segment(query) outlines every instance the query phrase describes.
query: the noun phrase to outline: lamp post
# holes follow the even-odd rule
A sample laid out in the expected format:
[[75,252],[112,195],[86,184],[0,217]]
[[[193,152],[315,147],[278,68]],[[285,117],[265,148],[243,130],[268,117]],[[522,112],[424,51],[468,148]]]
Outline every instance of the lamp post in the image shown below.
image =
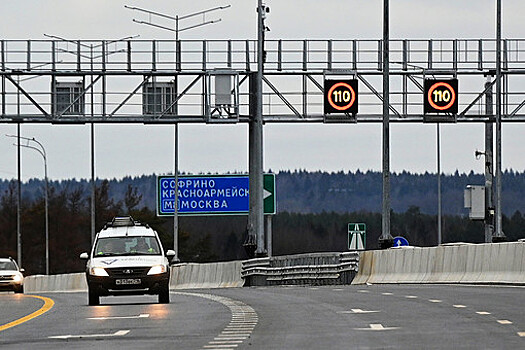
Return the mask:
[[[76,55],[90,60],[91,70],[93,73],[94,60],[104,56],[106,57],[116,53],[123,52],[123,50],[119,50],[105,53],[98,56],[94,56],[94,49],[102,46],[121,41],[130,40],[139,37],[140,35],[129,36],[114,40],[109,41],[96,45],[89,45],[83,44],[78,41],[68,39],[55,35],[43,34],[45,37],[71,43],[77,44],[89,50],[90,54],[89,56],[80,54],[77,52],[66,50],[60,50],[61,52]],[[90,134],[91,170],[91,204],[90,202],[91,210],[91,243],[93,244],[96,232],[95,213],[95,195],[96,191],[95,178],[95,127],[93,122],[91,122]],[[94,97],[93,90],[91,90],[91,116],[94,117]],[[91,74],[91,84],[93,84],[93,74]]]
[[[199,15],[203,15],[203,17],[210,12],[229,8],[232,5],[220,6],[196,12],[182,16],[176,15],[175,17],[160,13],[136,7],[124,5],[125,8],[142,12],[147,14],[175,21],[175,29],[160,25],[155,23],[132,19],[135,23],[147,25],[173,32],[175,32],[176,46],[176,70],[181,71],[181,47],[179,39],[179,33],[191,29],[211,24],[220,22],[221,18],[214,20],[204,21],[200,23],[181,28],[178,23],[182,20],[194,17]],[[174,226],[173,233],[174,237],[173,250],[175,251],[175,255],[172,261],[177,262],[179,261],[178,241],[178,152],[178,122],[174,122],[174,177],[175,183],[174,214]]]
[[[18,147],[22,147],[32,149],[38,152],[43,158],[44,164],[45,186],[45,191],[44,195],[45,199],[45,244],[46,266],[46,275],[49,275],[49,211],[48,188],[47,161],[46,152],[44,146],[39,141],[34,138],[29,138],[18,135],[6,135],[7,137],[11,137],[27,141],[27,144],[21,144],[19,140],[18,143],[13,145]],[[37,145],[32,147],[31,143],[32,142]]]

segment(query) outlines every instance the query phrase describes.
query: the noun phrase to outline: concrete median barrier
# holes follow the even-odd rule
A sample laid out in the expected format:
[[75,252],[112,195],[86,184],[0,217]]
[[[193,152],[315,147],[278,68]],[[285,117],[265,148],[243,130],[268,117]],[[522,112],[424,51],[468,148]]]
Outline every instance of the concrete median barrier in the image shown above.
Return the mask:
[[[191,263],[176,264],[171,267],[171,274],[170,289],[214,288],[241,287],[243,286],[244,281],[241,277],[241,261],[234,261],[230,262],[224,262],[203,264]],[[45,275],[35,275],[26,277],[24,283],[24,288],[26,293],[45,292],[83,292],[87,291],[87,286],[85,273],[71,273],[73,274]]]
[[358,273],[352,284],[379,283],[452,283],[525,284],[525,242],[513,242],[511,243],[487,244],[464,244],[444,245],[437,247],[422,248],[416,247],[375,251],[368,251],[361,253]]

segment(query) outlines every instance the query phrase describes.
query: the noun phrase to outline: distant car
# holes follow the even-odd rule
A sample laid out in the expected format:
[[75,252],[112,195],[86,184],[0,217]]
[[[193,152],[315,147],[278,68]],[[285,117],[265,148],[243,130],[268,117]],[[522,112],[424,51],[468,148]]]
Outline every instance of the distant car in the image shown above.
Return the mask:
[[175,255],[174,250],[168,250],[165,254],[157,233],[150,226],[135,221],[130,217],[116,217],[110,222],[97,234],[90,254],[82,253],[79,258],[86,260],[86,275],[88,287],[88,305],[100,305],[100,296],[121,295],[132,295],[157,294],[159,303],[169,303],[169,293],[170,261]]
[[23,274],[24,270],[19,268],[15,260],[10,257],[8,258],[0,258],[0,290],[6,291],[13,291],[16,293],[24,293],[24,278]]

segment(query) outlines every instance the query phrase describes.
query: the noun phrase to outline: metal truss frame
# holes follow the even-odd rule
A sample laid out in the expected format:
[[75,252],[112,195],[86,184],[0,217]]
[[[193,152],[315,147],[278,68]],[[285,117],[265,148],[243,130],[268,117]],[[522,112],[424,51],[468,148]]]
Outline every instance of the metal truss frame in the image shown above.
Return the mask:
[[[247,122],[251,121],[250,97],[253,93],[248,82],[256,70],[256,40],[199,41],[157,41],[135,40],[113,41],[59,41],[55,40],[17,41],[2,40],[1,45],[1,83],[0,96],[1,110],[0,123],[156,123],[161,124],[210,122],[206,111],[207,91],[205,77],[217,69],[229,69],[239,75],[239,114],[233,122]],[[265,123],[315,123],[326,121],[322,108],[323,81],[325,74],[351,75],[360,81],[363,106],[354,118],[342,118],[341,122],[382,123],[382,40],[275,40],[265,42],[266,61],[263,76],[263,119]],[[390,122],[425,122],[422,110],[422,81],[425,77],[458,76],[461,84],[470,79],[467,90],[460,87],[460,110],[456,122],[494,122],[494,115],[486,112],[482,100],[495,83],[496,44],[494,40],[457,40],[390,40],[391,87],[389,102]],[[503,122],[525,122],[525,84],[519,80],[525,78],[525,39],[503,39],[502,81],[503,85]],[[90,78],[90,84],[70,104],[69,108],[82,99],[86,101],[86,112],[82,116],[53,112],[50,85],[37,84],[35,78],[50,81]],[[157,114],[143,115],[141,103],[141,88],[162,78],[177,81],[175,98]],[[485,86],[486,76],[490,78],[491,86]],[[169,113],[175,107],[177,113]]]

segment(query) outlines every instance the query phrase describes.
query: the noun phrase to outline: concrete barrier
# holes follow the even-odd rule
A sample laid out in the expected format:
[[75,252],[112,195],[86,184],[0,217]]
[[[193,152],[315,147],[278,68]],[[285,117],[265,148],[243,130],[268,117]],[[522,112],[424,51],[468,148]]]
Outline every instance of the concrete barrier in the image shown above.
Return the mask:
[[358,273],[352,284],[379,283],[478,283],[501,284],[525,284],[525,242],[513,242],[511,243],[487,244],[464,244],[444,245],[437,247],[422,248],[416,247],[375,251],[368,251],[361,253]]
[[[225,262],[202,264],[190,263],[176,264],[171,267],[171,272],[170,289],[214,288],[241,287],[243,286],[244,281],[241,277],[241,261],[234,261],[230,262]],[[26,277],[24,281],[24,289],[26,293],[43,292],[87,292],[87,285],[85,273],[73,273],[71,274],[49,275],[36,275]]]

